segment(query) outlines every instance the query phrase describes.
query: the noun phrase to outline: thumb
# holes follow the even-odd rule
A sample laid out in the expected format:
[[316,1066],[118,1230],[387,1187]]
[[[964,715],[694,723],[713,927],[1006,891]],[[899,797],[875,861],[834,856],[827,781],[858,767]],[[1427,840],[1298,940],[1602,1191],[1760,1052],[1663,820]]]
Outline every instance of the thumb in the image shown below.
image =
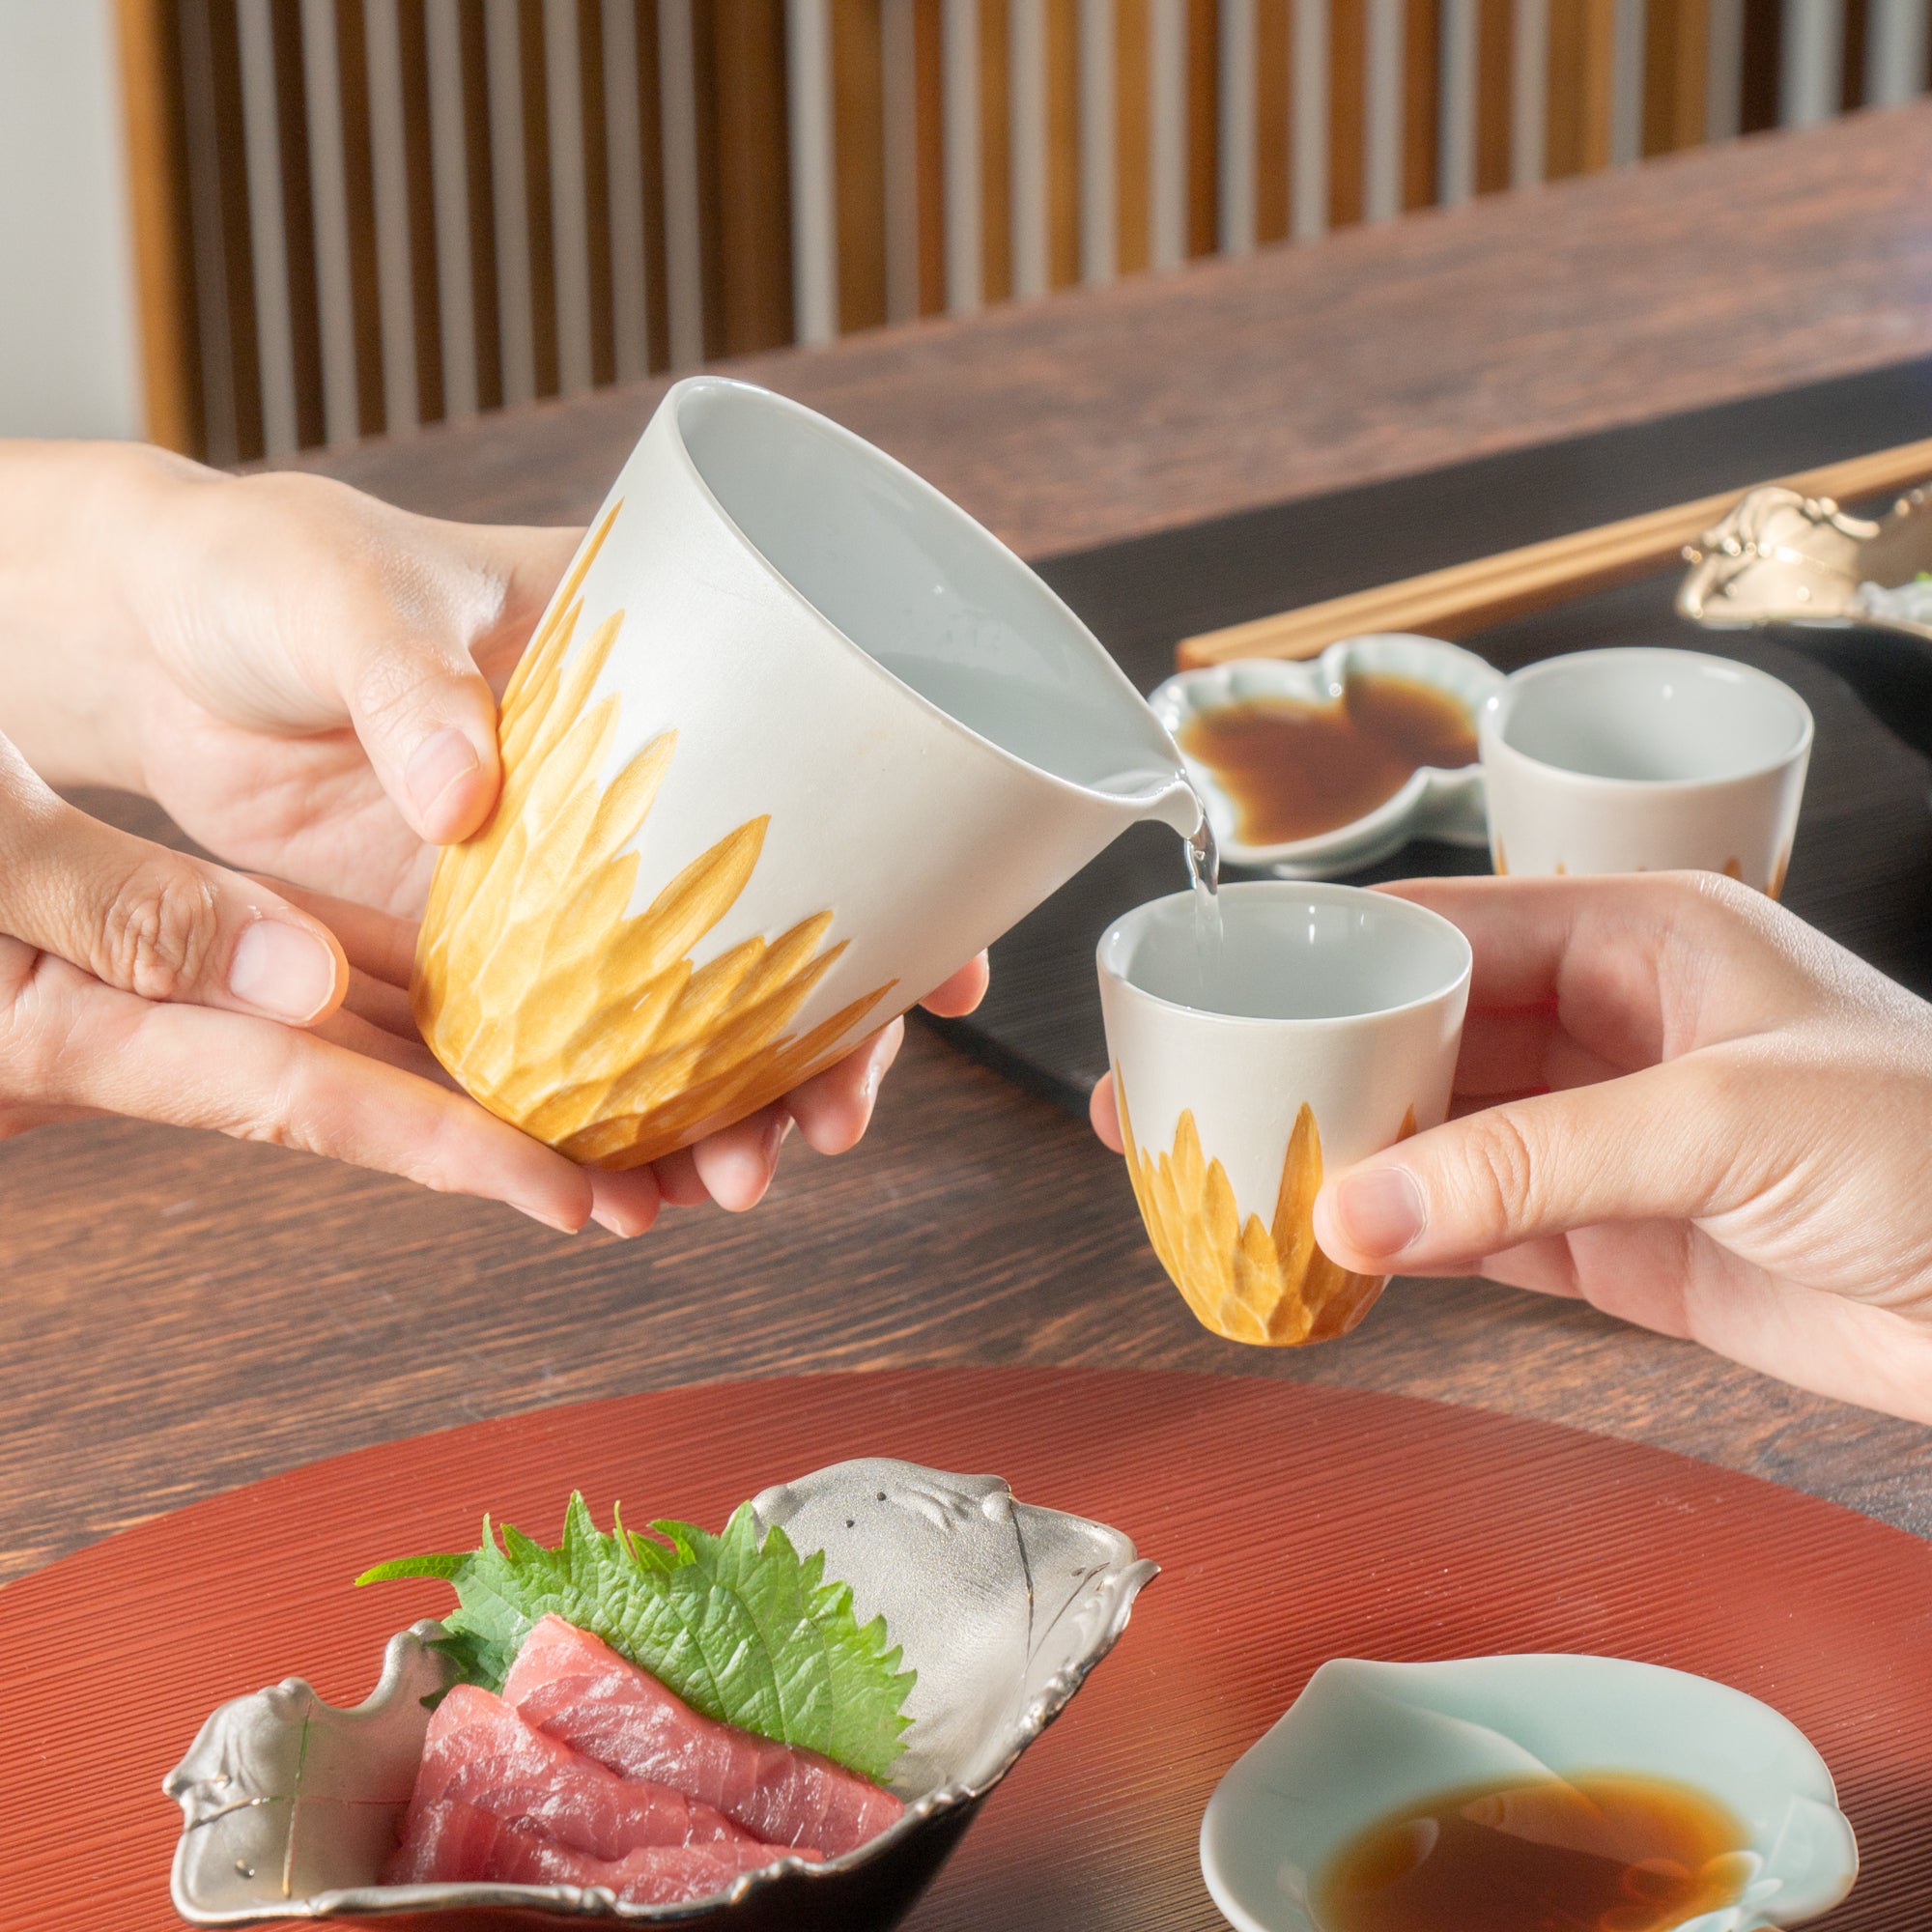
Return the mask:
[[342,949],[327,928],[252,880],[106,826],[66,804],[42,783],[0,738],[0,931],[71,963],[104,983],[150,1000],[205,1005],[307,1026],[334,1011],[347,990],[349,974]]
[[1736,1156],[1741,1142],[1721,1070],[1704,1055],[1693,1055],[1619,1078],[1495,1105],[1410,1138],[1326,1179],[1315,1206],[1314,1228],[1321,1249],[1341,1267],[1366,1273],[1471,1271],[1487,1258],[1537,1239],[1612,1221],[1697,1218],[1733,1207],[1747,1186]]
[[445,844],[469,837],[484,823],[496,800],[499,782],[496,702],[489,686],[467,650],[454,641],[388,631],[352,643],[343,674],[343,697],[355,729],[383,786],[412,828],[431,843]]
[[345,696],[352,721],[384,786],[413,827],[434,844],[469,838],[485,823],[500,789],[497,715],[490,675],[501,686],[528,642],[583,534],[579,529],[422,523],[436,539],[429,547],[462,562],[461,583],[440,607],[442,624],[421,623],[413,634],[391,625],[349,648]]

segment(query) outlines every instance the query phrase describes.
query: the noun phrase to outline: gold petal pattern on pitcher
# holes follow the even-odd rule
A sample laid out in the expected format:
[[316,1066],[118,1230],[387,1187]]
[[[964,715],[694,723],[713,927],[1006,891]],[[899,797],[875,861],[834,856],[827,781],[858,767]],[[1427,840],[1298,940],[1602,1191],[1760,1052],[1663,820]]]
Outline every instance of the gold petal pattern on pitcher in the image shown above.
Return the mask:
[[626,918],[640,861],[628,846],[647,816],[677,745],[674,729],[653,736],[603,788],[597,782],[617,734],[619,696],[587,701],[624,621],[621,610],[605,618],[570,657],[582,611],[582,582],[622,506],[614,504],[585,546],[506,690],[498,724],[504,778],[497,810],[480,835],[442,853],[432,885],[415,964],[412,1006],[424,1037],[448,1070],[487,1108],[574,1159],[610,1170],[640,1166],[768,1103],[830,1063],[894,982],[873,989],[798,1037],[784,1032],[844,950],[844,940],[823,948],[834,915],[820,910],[772,940],[751,937],[698,967],[688,955],[738,901],[756,867],[770,816],[748,819],[685,867],[641,913]]
[[[1204,1326],[1230,1340],[1264,1346],[1293,1346],[1339,1337],[1354,1328],[1379,1294],[1388,1277],[1356,1275],[1332,1263],[1316,1244],[1311,1212],[1323,1177],[1320,1136],[1311,1106],[1301,1104],[1289,1141],[1271,1223],[1253,1212],[1242,1225],[1232,1185],[1219,1159],[1206,1159],[1191,1109],[1180,1112],[1172,1153],[1144,1157],[1134,1141],[1123,1082],[1115,1068],[1116,1094],[1128,1169],[1150,1239],[1168,1274]],[[1405,1116],[1398,1140],[1416,1130],[1412,1107]]]

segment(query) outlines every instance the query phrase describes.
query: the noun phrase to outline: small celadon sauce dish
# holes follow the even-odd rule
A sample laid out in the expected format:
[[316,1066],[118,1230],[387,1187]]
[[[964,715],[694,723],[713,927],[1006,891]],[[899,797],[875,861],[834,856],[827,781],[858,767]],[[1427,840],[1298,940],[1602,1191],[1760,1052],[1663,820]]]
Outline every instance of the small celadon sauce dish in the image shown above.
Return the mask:
[[1179,673],[1152,692],[1150,705],[1179,747],[1187,774],[1204,799],[1224,863],[1302,880],[1340,877],[1384,859],[1417,837],[1480,847],[1487,838],[1483,774],[1478,758],[1477,719],[1503,683],[1501,674],[1475,654],[1437,639],[1405,634],[1378,634],[1339,640],[1311,662],[1254,658]]
[[[1574,1655],[1515,1655],[1408,1664],[1338,1659],[1321,1666],[1286,1716],[1236,1762],[1211,1798],[1200,1834],[1203,1874],[1217,1907],[1240,1932],[1351,1932],[1356,1925],[1449,1926],[1440,1902],[1456,1884],[1479,1899],[1486,1932],[1504,1932],[1507,1899],[1532,1867],[1542,1902],[1567,1883],[1608,1887],[1616,1900],[1575,1920],[1641,1932],[1749,1932],[1806,1923],[1848,1894],[1859,1870],[1856,1842],[1824,1760],[1789,1719],[1745,1693],[1695,1675],[1624,1660]],[[1655,1807],[1646,1840],[1638,1800]]]

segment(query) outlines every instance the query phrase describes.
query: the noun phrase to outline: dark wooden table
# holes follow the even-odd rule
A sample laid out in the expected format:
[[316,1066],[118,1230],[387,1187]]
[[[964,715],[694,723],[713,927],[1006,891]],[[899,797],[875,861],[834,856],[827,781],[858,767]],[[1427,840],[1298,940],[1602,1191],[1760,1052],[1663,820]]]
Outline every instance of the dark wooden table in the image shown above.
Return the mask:
[[[47,1131],[0,1148],[0,1577],[14,1575],[155,1512],[315,1457],[481,1416],[696,1378],[952,1361],[1182,1367],[1392,1389],[1574,1423],[1763,1474],[1924,1531],[1932,1526],[1932,1435],[1809,1396],[1581,1309],[1473,1283],[1398,1283],[1358,1336],[1307,1353],[1239,1350],[1198,1330],[1145,1244],[1123,1171],[1078,1124],[914,1029],[866,1145],[836,1163],[792,1148],[769,1200],[750,1216],[683,1212],[634,1245],[592,1232],[565,1240],[501,1210],[284,1152],[124,1122]],[[1037,307],[757,359],[745,372],[830,411],[913,464],[1033,555],[1932,353],[1932,106],[1734,147]],[[554,521],[587,515],[658,395],[653,384],[329,458],[321,466],[405,503],[448,515]]]

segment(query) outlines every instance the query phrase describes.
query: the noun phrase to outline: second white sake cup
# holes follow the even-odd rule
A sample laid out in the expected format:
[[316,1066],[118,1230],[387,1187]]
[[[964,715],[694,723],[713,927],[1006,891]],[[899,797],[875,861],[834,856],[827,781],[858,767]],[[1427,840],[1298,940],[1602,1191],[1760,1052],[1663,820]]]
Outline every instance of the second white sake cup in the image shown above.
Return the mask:
[[1472,952],[1462,931],[1438,915],[1390,895],[1336,885],[1264,880],[1226,885],[1218,895],[1225,934],[1217,947],[1200,945],[1191,893],[1148,902],[1115,921],[1098,943],[1097,963],[1103,1014],[1130,1177],[1151,1239],[1169,1275],[1206,1327],[1233,1341],[1286,1347],[1345,1334],[1366,1314],[1387,1280],[1341,1270],[1316,1247],[1311,1211],[1325,1169],[1348,1165],[1446,1118],[1469,983]]
[[1672,648],[1633,647],[1592,651],[1547,660],[1513,673],[1478,721],[1492,862],[1497,874],[1590,874],[1684,869],[1719,871],[1776,897],[1789,861],[1813,734],[1812,715],[1798,695],[1775,677],[1732,660]]

